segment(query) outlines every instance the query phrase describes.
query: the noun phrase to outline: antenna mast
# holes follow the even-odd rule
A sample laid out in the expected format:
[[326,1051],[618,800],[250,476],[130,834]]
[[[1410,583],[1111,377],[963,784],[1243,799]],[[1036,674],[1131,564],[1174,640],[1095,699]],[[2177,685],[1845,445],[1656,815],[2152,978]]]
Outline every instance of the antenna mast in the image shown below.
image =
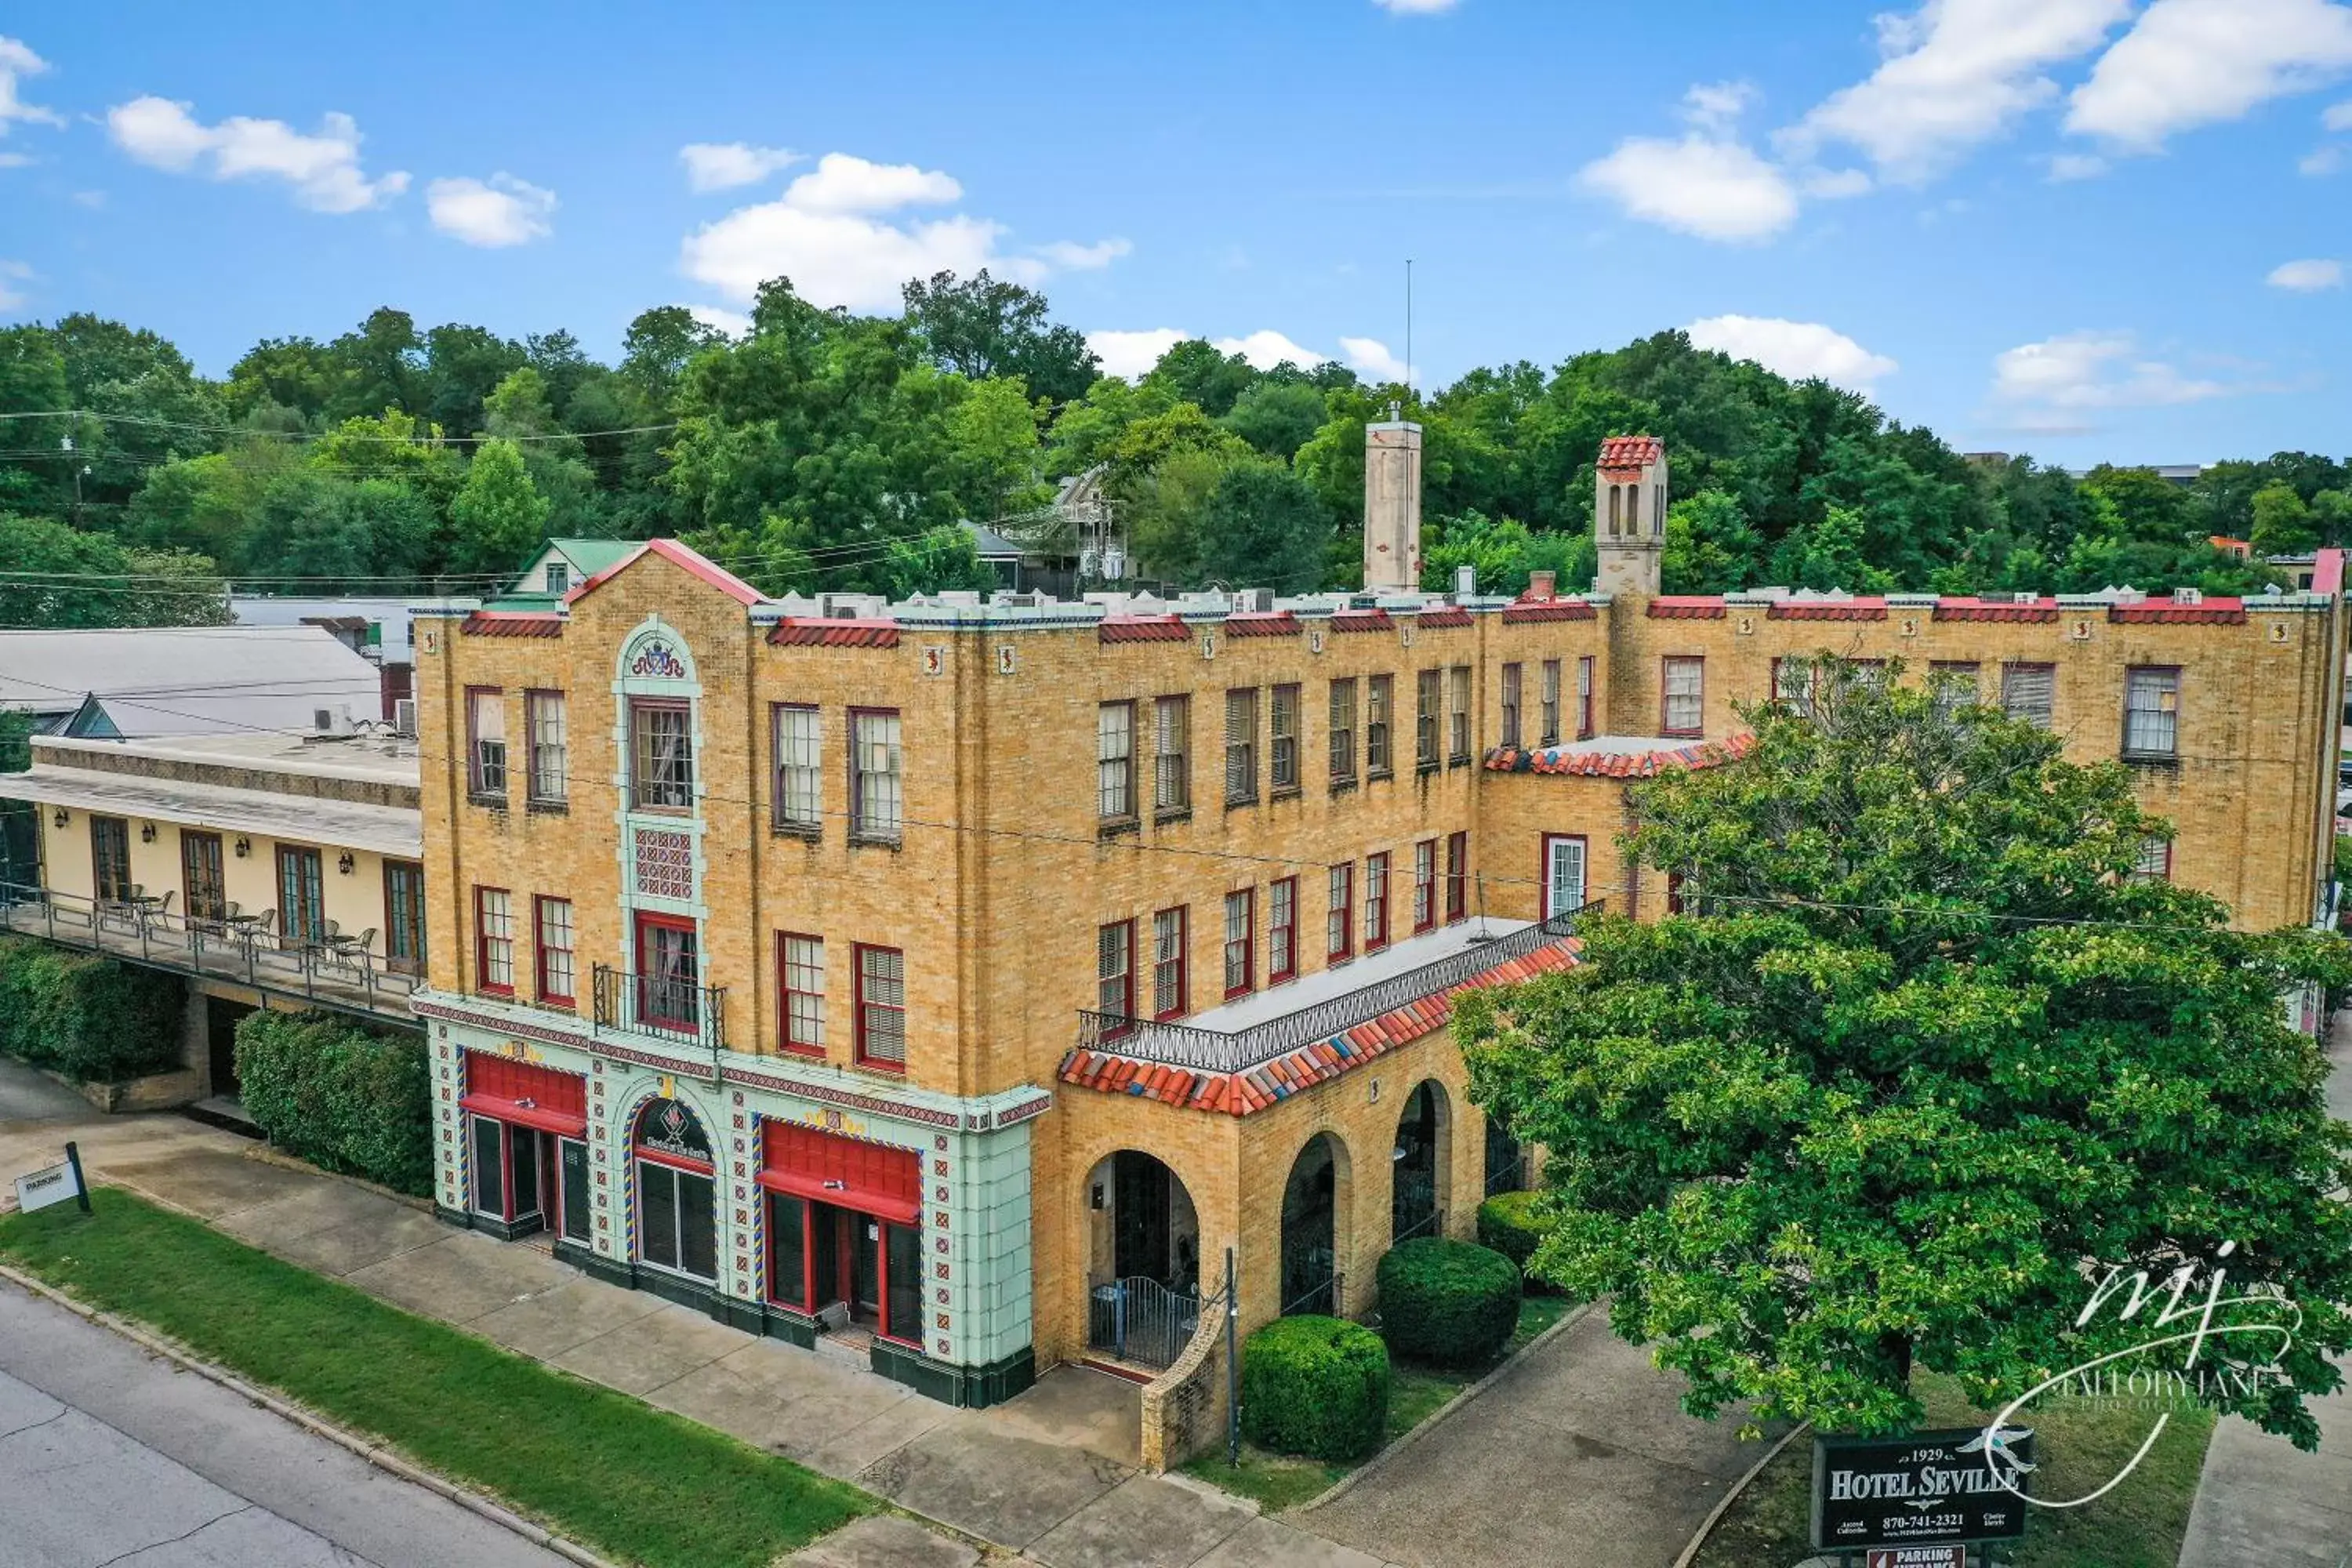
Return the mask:
[[1407,395],[1411,395],[1412,382],[1412,258],[1407,258],[1405,261],[1405,380]]

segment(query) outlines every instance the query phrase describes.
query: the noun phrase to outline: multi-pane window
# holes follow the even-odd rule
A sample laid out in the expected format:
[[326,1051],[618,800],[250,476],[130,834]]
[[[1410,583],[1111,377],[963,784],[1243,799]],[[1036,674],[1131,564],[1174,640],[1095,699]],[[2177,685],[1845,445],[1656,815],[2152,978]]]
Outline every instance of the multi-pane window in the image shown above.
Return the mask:
[[1285,878],[1273,882],[1269,885],[1267,970],[1270,984],[1294,978],[1297,969],[1297,878]]
[[568,744],[565,695],[556,690],[530,690],[525,695],[525,713],[529,742],[528,800],[536,805],[560,805],[568,798]]
[[1152,1002],[1154,1017],[1162,1020],[1180,1016],[1189,1008],[1187,971],[1188,912],[1186,906],[1158,911],[1153,918]]
[[2168,839],[2151,836],[2141,840],[2131,875],[2134,880],[2168,880],[2170,877],[2172,845]]
[[1225,797],[1228,805],[1253,804],[1257,798],[1256,742],[1258,693],[1255,688],[1231,689],[1225,696]]
[[1387,946],[1390,936],[1389,906],[1390,856],[1382,851],[1366,858],[1363,898],[1364,914],[1364,951],[1370,952]]
[[2132,667],[2126,672],[2123,752],[2129,757],[2170,759],[2177,756],[2179,670],[2171,667]]
[[1155,700],[1155,810],[1162,814],[1186,811],[1190,805],[1189,725],[1189,697],[1165,696]]
[[1801,716],[1810,716],[1812,711],[1812,695],[1816,668],[1811,661],[1804,658],[1774,658],[1771,667],[1772,694],[1774,701],[1790,712]]
[[1448,922],[1460,921],[1466,916],[1467,889],[1467,832],[1457,831],[1449,835],[1445,845],[1444,893],[1445,918]]
[[1254,956],[1255,889],[1241,889],[1228,892],[1224,898],[1224,934],[1223,950],[1224,994],[1229,998],[1252,991],[1255,983]]
[[1584,655],[1579,658],[1577,686],[1578,717],[1577,738],[1591,739],[1596,731],[1596,657]]
[[852,732],[851,821],[852,837],[869,842],[898,843],[902,831],[903,808],[900,715],[897,710],[853,710],[851,717]]
[[1471,701],[1471,668],[1466,666],[1454,666],[1448,671],[1448,680],[1449,761],[1454,764],[1466,763],[1472,755]]
[[685,702],[632,700],[630,710],[632,800],[635,809],[666,812],[688,811],[693,805],[694,778],[690,709]]
[[1423,771],[1440,766],[1441,712],[1443,671],[1434,668],[1419,671],[1416,682],[1416,764]]
[[[425,878],[422,865],[388,859],[383,863],[386,912],[384,949],[387,966],[397,973],[422,974],[425,963]],[[211,855],[217,863],[218,854],[217,836]]]
[[510,994],[514,985],[514,947],[509,891],[503,889],[478,886],[475,896],[477,981],[478,990],[502,994]]
[[573,913],[570,900],[542,897],[534,900],[537,994],[541,1001],[569,1005],[576,994]]
[[1099,817],[1108,822],[1127,821],[1136,816],[1135,781],[1135,705],[1131,700],[1099,704],[1097,724],[1097,795]]
[[2053,726],[2055,666],[2048,663],[2014,663],[2005,666],[2002,673],[2001,705],[2007,716],[2046,731]]
[[1300,687],[1296,684],[1282,684],[1272,687],[1270,710],[1269,780],[1273,793],[1294,793],[1299,788],[1300,711]]
[[1393,770],[1391,744],[1393,698],[1393,676],[1385,674],[1368,677],[1366,719],[1366,772],[1369,778],[1389,777]]
[[1668,736],[1696,736],[1702,733],[1703,722],[1704,659],[1700,658],[1668,656],[1662,660],[1662,734]]
[[1357,680],[1353,678],[1334,680],[1330,683],[1328,724],[1329,777],[1334,785],[1353,784],[1356,774],[1356,731]]
[[467,694],[468,748],[468,789],[475,795],[504,797],[507,782],[507,752],[503,691],[496,688],[469,688]]
[[1979,665],[1973,661],[1932,661],[1929,668],[1929,687],[1937,713],[1948,720],[1962,709],[1976,705],[1979,700]]
[[779,704],[772,710],[773,784],[773,818],[776,827],[802,834],[822,831],[822,787],[821,715],[815,705]]
[[859,1063],[903,1070],[906,1062],[905,966],[901,950],[858,944],[855,950],[856,967],[856,1057]]
[[820,938],[787,933],[779,938],[779,969],[782,994],[779,1012],[785,1050],[822,1057],[825,1051],[825,990],[824,944]]
[[1130,1019],[1134,1011],[1134,921],[1123,921],[1098,927],[1097,1012],[1115,1019]]
[[1412,928],[1416,933],[1431,929],[1436,922],[1436,840],[1424,840],[1415,844],[1413,851],[1413,879],[1412,911]]
[[1349,862],[1331,866],[1328,870],[1327,931],[1327,953],[1329,960],[1336,961],[1348,957],[1353,950],[1353,864]]
[[1521,744],[1521,730],[1522,664],[1511,662],[1501,666],[1500,705],[1501,745],[1516,748]]
[[[226,916],[222,837],[218,833],[183,829],[180,834],[186,919],[209,928],[216,928]],[[388,880],[401,863],[386,862],[385,870]],[[405,956],[394,954],[392,942],[387,941],[387,956]],[[397,922],[387,922],[388,938]]]
[[1559,744],[1560,735],[1561,661],[1557,659],[1543,660],[1540,671],[1538,745],[1549,746]]
[[92,815],[89,823],[95,897],[100,903],[118,904],[128,902],[131,895],[132,885],[130,859],[129,823],[121,817]]

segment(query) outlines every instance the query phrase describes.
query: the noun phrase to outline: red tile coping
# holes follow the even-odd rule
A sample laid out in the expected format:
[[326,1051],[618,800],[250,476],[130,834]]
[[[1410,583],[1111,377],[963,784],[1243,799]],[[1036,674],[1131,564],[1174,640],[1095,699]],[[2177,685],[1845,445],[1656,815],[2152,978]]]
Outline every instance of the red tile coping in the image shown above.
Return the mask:
[[1376,609],[1337,612],[1331,618],[1330,628],[1334,633],[1359,633],[1386,631],[1394,626],[1393,618],[1384,610]]
[[1647,601],[1646,614],[1649,618],[1724,618],[1727,613],[1726,602],[1721,595],[1658,595]]
[[1098,624],[1098,642],[1105,645],[1131,643],[1183,641],[1189,639],[1190,632],[1180,617],[1172,615],[1162,616],[1108,616]]
[[1754,749],[1755,736],[1743,731],[1717,742],[1696,742],[1677,747],[1662,747],[1633,752],[1610,752],[1555,747],[1537,749],[1497,747],[1486,752],[1483,764],[1488,771],[1527,773],[1625,779],[1648,778],[1673,770],[1698,771],[1741,760]]
[[1601,442],[1595,467],[1605,472],[1614,470],[1637,470],[1659,460],[1663,456],[1663,439],[1652,436],[1635,435],[1606,438]]
[[1503,609],[1501,619],[1506,624],[1594,620],[1598,615],[1596,608],[1589,603],[1569,600],[1516,603]]
[[1474,624],[1473,616],[1466,609],[1452,607],[1422,612],[1418,616],[1418,626],[1423,629],[1438,629],[1469,627]]
[[661,557],[747,606],[762,602],[763,596],[758,590],[676,540],[659,538],[648,541],[609,567],[585,580],[564,595],[563,604],[572,605],[622,573],[648,553]]
[[1146,1062],[1107,1049],[1074,1048],[1065,1058],[1057,1074],[1063,1082],[1102,1091],[1150,1099],[1174,1107],[1240,1117],[1260,1110],[1444,1028],[1451,1018],[1452,996],[1465,989],[1519,982],[1568,968],[1577,962],[1582,941],[1570,936],[1475,974],[1444,992],[1422,998],[1358,1026],[1244,1071],[1220,1073]]
[[2055,599],[2041,599],[2029,603],[1957,596],[1939,598],[1932,610],[1932,620],[2017,623],[2055,623],[2061,616]]
[[563,633],[563,620],[559,615],[544,612],[507,612],[477,610],[468,614],[461,623],[459,629],[462,635],[477,637],[558,637]]
[[773,646],[814,646],[893,648],[899,645],[900,628],[895,621],[812,617],[785,617],[769,632],[767,641]]
[[1229,616],[1223,624],[1226,633],[1233,637],[1276,637],[1302,635],[1302,626],[1291,612],[1282,611],[1270,613],[1255,613]]
[[2116,624],[2244,624],[2248,617],[2242,599],[2231,597],[2212,597],[2192,605],[2152,599],[2137,603],[2112,605],[2108,611],[2109,621]]
[[1833,600],[1797,600],[1777,599],[1770,602],[1767,612],[1768,619],[1780,620],[1853,621],[1885,620],[1887,616],[1887,603],[1881,595]]

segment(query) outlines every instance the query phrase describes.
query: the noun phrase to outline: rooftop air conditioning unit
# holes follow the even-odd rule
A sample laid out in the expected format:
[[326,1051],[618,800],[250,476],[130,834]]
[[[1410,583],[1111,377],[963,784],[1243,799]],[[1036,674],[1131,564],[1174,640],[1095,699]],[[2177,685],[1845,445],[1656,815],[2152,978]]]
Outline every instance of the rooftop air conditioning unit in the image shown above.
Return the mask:
[[2202,600],[2201,591],[2194,587],[2177,587],[2172,590],[2171,600],[2174,604],[2193,605],[2201,604]]
[[1241,613],[1266,613],[1273,609],[1273,590],[1262,588],[1244,588],[1236,591],[1234,595],[1234,609]]
[[339,705],[333,709],[322,708],[313,710],[313,728],[316,734],[322,738],[348,738],[355,732],[348,705]]
[[2032,591],[2013,593],[2012,597],[2012,602],[2019,605],[2031,605],[2038,602],[2038,595]]
[[393,730],[395,734],[404,737],[414,737],[416,733],[417,716],[415,700],[412,698],[402,698],[394,700]]

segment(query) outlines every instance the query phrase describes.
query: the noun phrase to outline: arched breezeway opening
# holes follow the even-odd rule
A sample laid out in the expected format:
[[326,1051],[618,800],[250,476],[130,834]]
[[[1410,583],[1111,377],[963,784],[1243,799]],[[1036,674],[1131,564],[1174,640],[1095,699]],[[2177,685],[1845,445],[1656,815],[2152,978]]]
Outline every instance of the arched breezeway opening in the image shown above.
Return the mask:
[[1326,1131],[1307,1141],[1294,1162],[1285,1189],[1281,1218],[1281,1314],[1339,1314],[1343,1310],[1344,1281],[1339,1268],[1349,1173],[1346,1149],[1333,1134]]
[[1200,1226],[1194,1203],[1181,1180],[1160,1160],[1137,1150],[1120,1150],[1098,1161],[1087,1176],[1086,1198],[1089,1213],[1088,1349],[1117,1360],[1160,1369],[1173,1363],[1199,1320]]
[[1418,1236],[1441,1233],[1447,1196],[1449,1106],[1444,1087],[1434,1079],[1425,1079],[1413,1089],[1401,1116],[1391,1158],[1392,1173],[1391,1245]]

